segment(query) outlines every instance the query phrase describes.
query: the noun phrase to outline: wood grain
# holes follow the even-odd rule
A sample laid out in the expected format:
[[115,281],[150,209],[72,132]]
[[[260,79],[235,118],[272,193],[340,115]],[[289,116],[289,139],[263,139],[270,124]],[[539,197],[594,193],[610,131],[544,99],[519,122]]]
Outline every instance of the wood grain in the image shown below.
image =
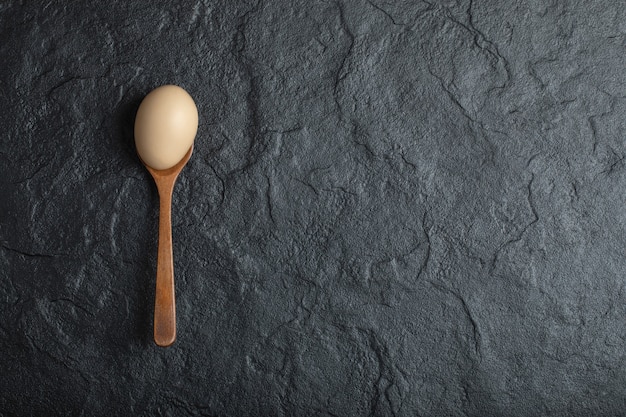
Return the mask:
[[173,190],[177,177],[190,158],[193,150],[193,145],[180,162],[173,167],[165,170],[156,170],[144,164],[154,179],[158,190],[160,200],[159,211],[159,232],[157,266],[156,289],[154,317],[154,341],[159,346],[166,347],[172,345],[176,338],[176,318],[173,249],[171,223],[171,207]]

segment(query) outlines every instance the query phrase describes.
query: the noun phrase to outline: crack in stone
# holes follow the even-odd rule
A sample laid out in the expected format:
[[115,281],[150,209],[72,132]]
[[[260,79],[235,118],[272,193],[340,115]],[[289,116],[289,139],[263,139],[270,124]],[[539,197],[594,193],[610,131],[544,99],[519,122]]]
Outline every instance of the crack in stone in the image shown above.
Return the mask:
[[56,299],[51,299],[50,302],[52,303],[65,302],[82,311],[86,314],[92,317],[95,317],[95,314],[85,307],[73,300],[68,298],[58,298]]
[[474,317],[465,299],[461,294],[442,284],[430,280],[426,281],[435,288],[443,293],[451,295],[458,300],[472,328],[472,333],[474,352],[479,362],[482,362],[481,341],[482,337],[478,323]]
[[422,219],[422,230],[427,242],[427,246],[426,255],[421,265],[419,270],[417,279],[419,280],[423,277],[421,276],[426,273],[430,259],[431,255],[431,250],[432,246],[431,243],[430,232],[431,228],[427,228],[426,224],[427,210],[425,210]]
[[355,42],[355,37],[349,27],[345,18],[343,6],[338,0],[336,4],[339,11],[339,21],[343,32],[347,35],[350,40],[348,47],[342,58],[334,78],[333,93],[334,100],[338,111],[340,121],[344,119],[343,108],[339,100],[339,90],[341,82],[347,77],[349,71],[344,72],[348,59],[352,53]]
[[393,25],[398,26],[406,26],[403,24],[398,24],[395,20],[391,15],[390,13],[389,13],[380,6],[370,0],[368,0],[368,4],[369,4],[377,10],[384,14],[392,23]]
[[298,182],[312,190],[315,194],[319,196],[319,192],[316,187],[315,187],[311,184],[299,178],[294,176],[290,176],[291,179],[297,182]]
[[492,275],[498,263],[500,255],[504,249],[513,244],[521,241],[528,229],[539,221],[539,216],[535,204],[532,191],[532,185],[535,178],[534,174],[531,174],[531,178],[526,187],[527,191],[527,199],[532,215],[532,219],[520,231],[516,236],[500,245],[496,251],[490,263],[489,273]]
[[276,220],[273,213],[274,212],[272,198],[272,185],[271,178],[269,175],[265,175],[267,182],[266,193],[266,202],[268,209],[268,215],[272,223],[272,224],[276,225]]
[[[496,147],[489,139],[486,133],[488,130],[485,126],[484,122],[478,119],[473,117],[453,92],[450,87],[445,84],[443,78],[434,73],[430,67],[428,67],[428,71],[434,78],[438,80],[439,84],[454,105],[459,109],[466,120],[471,131],[471,136],[476,142],[480,137],[489,149],[489,156],[485,159],[484,163],[490,162],[493,164],[496,152]],[[505,132],[494,130],[494,131],[502,134],[506,136]],[[483,134],[479,134],[480,131]]]
[[605,116],[609,115],[613,113],[615,109],[615,98],[609,94],[606,94],[612,97],[611,101],[609,105],[609,109],[603,112],[597,114],[593,114],[588,117],[587,121],[591,131],[592,143],[592,153],[595,154],[597,153],[597,147],[599,143],[598,139],[598,135],[596,122],[596,118],[601,118]]
[[472,10],[474,2],[474,0],[468,0],[468,5],[465,11],[467,19],[467,23],[462,22],[453,16],[449,8],[442,6],[441,9],[445,18],[464,29],[472,35],[474,45],[489,55],[497,61],[495,62],[501,62],[505,73],[505,80],[502,85],[496,86],[489,90],[488,92],[495,89],[500,90],[506,89],[511,84],[511,70],[508,61],[502,56],[497,47],[493,42],[489,41],[485,34],[477,28],[474,23],[474,18]]
[[5,244],[1,244],[0,247],[8,251],[19,254],[19,255],[32,258],[52,258],[69,257],[69,254],[59,253],[42,253],[26,251],[19,249],[13,248]]
[[267,147],[263,141],[264,137],[259,100],[261,99],[254,61],[249,58],[245,53],[246,43],[246,28],[252,16],[262,9],[262,1],[258,0],[240,19],[232,43],[233,50],[231,51],[240,65],[245,75],[249,88],[246,97],[246,105],[250,121],[247,126],[246,131],[248,137],[250,141],[246,156],[246,160],[243,166],[234,169],[227,175],[244,172],[251,168],[257,163]]

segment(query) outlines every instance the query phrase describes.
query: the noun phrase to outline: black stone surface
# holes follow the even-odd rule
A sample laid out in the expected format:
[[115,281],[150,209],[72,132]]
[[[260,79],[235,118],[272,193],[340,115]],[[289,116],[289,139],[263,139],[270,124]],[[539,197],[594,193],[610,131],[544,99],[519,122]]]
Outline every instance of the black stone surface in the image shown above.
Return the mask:
[[[251,3],[224,1],[1,2],[0,9],[0,353],[0,415],[18,415],[395,416],[626,416],[626,210],[626,4],[621,1],[283,1]],[[194,155],[180,177],[174,194],[173,225],[179,338],[171,349],[158,348],[151,342],[158,212],[156,187],[135,154],[132,131],[137,104],[151,89],[170,82],[182,86],[195,98],[201,116]]]

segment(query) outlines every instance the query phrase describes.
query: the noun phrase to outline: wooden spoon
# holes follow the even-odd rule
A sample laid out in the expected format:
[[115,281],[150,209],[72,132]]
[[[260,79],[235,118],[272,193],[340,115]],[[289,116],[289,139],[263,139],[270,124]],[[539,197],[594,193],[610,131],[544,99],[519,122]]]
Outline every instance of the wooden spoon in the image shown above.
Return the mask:
[[174,342],[176,337],[175,291],[174,278],[173,253],[171,222],[171,207],[174,185],[179,174],[190,159],[193,149],[193,144],[181,161],[169,169],[157,170],[142,161],[152,176],[157,186],[160,201],[159,210],[159,230],[157,264],[156,291],[154,317],[154,339],[156,344],[163,347],[171,346]]
[[155,89],[146,96],[139,107],[135,121],[135,141],[139,157],[154,179],[160,196],[160,210],[154,326],[154,340],[157,345],[165,347],[174,343],[176,335],[175,295],[174,282],[171,219],[172,195],[176,179],[192,154],[194,141],[198,126],[198,112],[192,97],[182,88],[172,85],[166,85]]

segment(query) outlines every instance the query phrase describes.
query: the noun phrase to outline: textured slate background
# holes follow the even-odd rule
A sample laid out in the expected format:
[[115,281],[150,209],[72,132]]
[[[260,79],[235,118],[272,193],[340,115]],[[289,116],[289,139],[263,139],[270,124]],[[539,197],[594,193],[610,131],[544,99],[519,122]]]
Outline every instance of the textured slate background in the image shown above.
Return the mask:
[[[626,227],[624,162],[626,139],[626,5],[625,1],[313,1],[252,3],[208,0],[177,6],[169,2],[3,2],[0,6],[0,192],[0,415],[431,416],[626,416]],[[153,87],[168,83],[180,84],[195,97],[201,116],[194,156],[176,184],[173,212],[179,338],[170,349],[157,348],[151,341],[158,212],[156,188],[135,154],[132,131],[137,104]]]

